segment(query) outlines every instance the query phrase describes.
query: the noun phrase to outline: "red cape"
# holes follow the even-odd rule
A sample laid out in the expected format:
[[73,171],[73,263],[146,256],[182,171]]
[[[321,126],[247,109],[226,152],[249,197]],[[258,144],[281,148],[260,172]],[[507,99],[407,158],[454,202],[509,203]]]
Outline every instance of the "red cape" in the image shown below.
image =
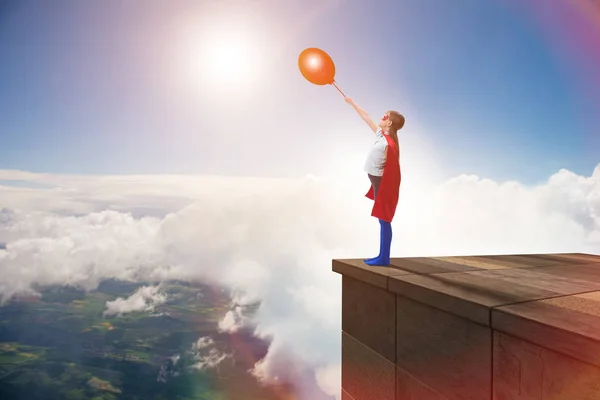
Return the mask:
[[[399,159],[399,151],[393,139],[388,135],[384,134],[388,144],[386,160],[380,185],[377,196],[375,200],[371,215],[377,218],[391,223],[397,207],[399,196],[399,191],[401,179],[401,175]],[[374,191],[372,185],[365,197],[374,200]]]

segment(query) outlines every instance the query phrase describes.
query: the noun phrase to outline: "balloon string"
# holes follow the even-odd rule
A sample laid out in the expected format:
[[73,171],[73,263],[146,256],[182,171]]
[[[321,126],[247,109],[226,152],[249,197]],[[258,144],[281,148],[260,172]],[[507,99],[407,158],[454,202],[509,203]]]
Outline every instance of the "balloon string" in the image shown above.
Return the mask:
[[332,84],[342,95],[342,96],[346,97],[346,96],[343,91],[339,88],[335,81],[333,81]]

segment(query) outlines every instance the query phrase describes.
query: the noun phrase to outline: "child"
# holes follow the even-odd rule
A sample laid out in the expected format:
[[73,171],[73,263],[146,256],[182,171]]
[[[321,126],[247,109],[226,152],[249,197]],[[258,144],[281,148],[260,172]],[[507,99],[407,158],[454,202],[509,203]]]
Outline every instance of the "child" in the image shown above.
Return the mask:
[[404,126],[405,119],[401,114],[395,111],[387,111],[376,125],[366,111],[361,108],[350,98],[346,97],[346,102],[350,104],[375,133],[376,139],[367,159],[364,169],[367,173],[371,183],[371,188],[365,196],[374,201],[374,204],[371,215],[379,219],[380,227],[380,254],[376,257],[364,260],[366,264],[373,266],[389,266],[392,235],[391,223],[397,207],[401,177],[399,158],[399,148],[397,132]]

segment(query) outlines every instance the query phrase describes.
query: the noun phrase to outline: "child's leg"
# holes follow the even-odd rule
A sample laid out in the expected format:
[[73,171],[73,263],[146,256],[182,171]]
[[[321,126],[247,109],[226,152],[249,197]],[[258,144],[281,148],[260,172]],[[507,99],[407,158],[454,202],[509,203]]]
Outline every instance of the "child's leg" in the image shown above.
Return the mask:
[[[376,198],[381,180],[381,177],[378,177],[368,174],[369,179],[374,192],[374,199]],[[379,258],[381,255],[381,249],[383,246],[382,237],[383,239],[383,230],[382,232],[383,227],[381,227],[380,238],[380,251],[379,256],[363,260],[366,262],[369,261],[369,262]],[[381,219],[380,222],[381,224]]]
[[389,266],[390,262],[391,245],[392,237],[392,230],[391,223],[384,221],[380,219],[379,221],[381,226],[380,235],[380,253],[378,257],[371,259],[365,260],[364,262],[369,265],[374,266]]
[[364,260],[366,262],[370,262],[372,261],[380,258],[382,253],[381,254],[383,247],[384,249],[384,238],[385,234],[384,231],[384,227],[383,222],[385,221],[379,220],[380,226],[380,250],[378,256]]
[[[386,241],[388,236],[387,233],[388,228],[384,225],[389,223],[387,222],[379,220],[380,227],[379,238],[379,254],[375,257],[364,260],[366,264],[373,265],[380,265],[378,264],[369,264],[375,262],[380,262],[381,257],[383,253],[382,252],[386,245]],[[369,179],[373,188],[373,199],[377,199],[377,193],[379,190],[379,186],[381,183],[381,176],[374,176],[369,173]],[[389,259],[389,250],[387,256]],[[389,228],[391,231],[391,224]]]

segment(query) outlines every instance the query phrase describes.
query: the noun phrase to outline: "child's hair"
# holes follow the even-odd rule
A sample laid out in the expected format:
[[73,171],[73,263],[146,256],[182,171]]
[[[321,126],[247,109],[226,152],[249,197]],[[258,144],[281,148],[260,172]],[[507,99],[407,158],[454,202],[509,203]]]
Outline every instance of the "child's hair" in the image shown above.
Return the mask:
[[389,129],[389,134],[395,142],[397,148],[399,149],[399,145],[397,132],[404,126],[405,120],[404,116],[396,111],[390,110],[389,113],[389,119],[391,120],[392,124]]

